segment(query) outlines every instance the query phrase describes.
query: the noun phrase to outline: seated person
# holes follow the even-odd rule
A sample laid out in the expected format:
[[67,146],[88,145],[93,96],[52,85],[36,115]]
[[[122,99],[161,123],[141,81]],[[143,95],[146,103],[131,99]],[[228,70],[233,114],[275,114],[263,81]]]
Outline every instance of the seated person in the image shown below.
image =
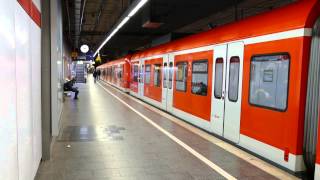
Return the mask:
[[71,91],[75,93],[74,99],[78,99],[78,95],[79,91],[77,87],[73,87],[73,84],[74,86],[76,80],[73,78],[71,80],[67,80],[64,84],[64,91]]
[[207,86],[202,82],[200,82],[199,85],[200,88],[199,89],[196,93],[196,94],[203,95],[205,95],[203,96],[207,95]]

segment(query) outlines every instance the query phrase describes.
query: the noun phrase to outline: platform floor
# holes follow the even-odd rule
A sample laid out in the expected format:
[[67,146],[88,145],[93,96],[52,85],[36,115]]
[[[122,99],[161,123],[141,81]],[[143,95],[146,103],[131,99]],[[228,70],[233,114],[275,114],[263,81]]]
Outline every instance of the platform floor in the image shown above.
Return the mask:
[[297,179],[295,177],[207,133],[136,99],[102,82],[94,84],[90,79],[87,84],[78,84],[80,92],[78,101],[67,96],[64,106],[60,134],[53,145],[52,159],[41,163],[36,179],[41,180],[98,180],[102,179],[129,180],[156,180],[160,179],[183,180],[240,179]]

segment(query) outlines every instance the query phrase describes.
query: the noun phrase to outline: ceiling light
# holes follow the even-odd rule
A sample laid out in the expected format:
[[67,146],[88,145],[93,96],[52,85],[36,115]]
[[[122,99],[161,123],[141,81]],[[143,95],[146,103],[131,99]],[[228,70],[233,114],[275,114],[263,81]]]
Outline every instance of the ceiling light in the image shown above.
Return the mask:
[[130,17],[126,16],[128,17],[125,17],[117,27],[119,29],[127,22],[129,21]]
[[148,0],[141,0],[133,10],[132,8],[132,10],[129,14],[128,16],[131,17],[135,15],[138,11]]
[[94,54],[95,57],[101,49],[112,37],[113,36],[128,22],[130,18],[136,14],[148,1],[149,0],[140,0],[136,5],[125,17],[112,31],[103,42],[99,47]]

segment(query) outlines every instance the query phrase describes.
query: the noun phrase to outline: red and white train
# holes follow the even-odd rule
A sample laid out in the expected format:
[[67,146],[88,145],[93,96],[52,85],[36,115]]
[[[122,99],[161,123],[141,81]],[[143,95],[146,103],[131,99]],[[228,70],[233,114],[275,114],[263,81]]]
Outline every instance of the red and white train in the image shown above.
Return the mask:
[[216,28],[207,32],[201,33],[136,53],[98,67],[103,71],[103,79],[130,94],[211,133],[215,134],[275,163],[293,172],[301,172],[306,171],[306,167],[316,169],[316,176],[320,167],[320,150],[316,146],[318,126],[319,92],[320,66],[320,1],[314,0],[301,0],[290,5],[240,21]]

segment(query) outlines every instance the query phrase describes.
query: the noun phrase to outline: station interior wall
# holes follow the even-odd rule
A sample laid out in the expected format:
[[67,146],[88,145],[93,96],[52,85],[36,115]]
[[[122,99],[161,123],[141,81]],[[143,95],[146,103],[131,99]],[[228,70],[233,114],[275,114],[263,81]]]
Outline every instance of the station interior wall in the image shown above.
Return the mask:
[[[0,172],[2,180],[10,179],[15,180],[34,179],[42,156],[41,129],[41,28],[31,17],[28,13],[17,0],[14,1],[0,1],[0,20],[1,24],[0,33],[0,80],[1,84],[0,93],[0,151],[1,155],[0,160]],[[40,12],[40,0],[33,0],[35,6]]]

